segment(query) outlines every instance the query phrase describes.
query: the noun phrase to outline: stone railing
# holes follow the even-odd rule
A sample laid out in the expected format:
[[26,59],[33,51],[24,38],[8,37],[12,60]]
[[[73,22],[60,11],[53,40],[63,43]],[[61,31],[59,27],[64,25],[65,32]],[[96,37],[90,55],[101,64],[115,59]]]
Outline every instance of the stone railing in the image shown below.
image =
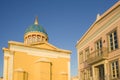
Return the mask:
[[102,60],[107,59],[108,55],[108,49],[106,48],[101,48],[101,49],[93,51],[93,52],[88,55],[87,63],[90,64],[92,64]]

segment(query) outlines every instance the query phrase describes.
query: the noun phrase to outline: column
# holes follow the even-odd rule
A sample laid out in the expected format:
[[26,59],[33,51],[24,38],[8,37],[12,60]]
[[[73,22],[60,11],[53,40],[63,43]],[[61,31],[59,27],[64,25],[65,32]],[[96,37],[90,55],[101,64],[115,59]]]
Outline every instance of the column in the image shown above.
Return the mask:
[[93,80],[98,80],[99,77],[98,74],[99,76],[98,72],[98,68],[97,68],[94,66],[92,66],[92,72]]
[[109,65],[107,60],[105,60],[104,65],[104,70],[105,76],[105,80],[109,80],[109,78],[110,72],[108,72],[109,70],[108,65]]
[[70,72],[71,74],[70,69],[70,62],[68,62],[68,80],[70,80]]
[[95,73],[94,66],[92,66],[92,79],[95,80]]
[[8,56],[4,56],[4,65],[3,76],[3,80],[8,80],[8,63],[9,57]]
[[8,63],[9,66],[8,71],[8,80],[13,80],[13,57],[14,51],[10,51],[9,55],[10,53],[10,57]]

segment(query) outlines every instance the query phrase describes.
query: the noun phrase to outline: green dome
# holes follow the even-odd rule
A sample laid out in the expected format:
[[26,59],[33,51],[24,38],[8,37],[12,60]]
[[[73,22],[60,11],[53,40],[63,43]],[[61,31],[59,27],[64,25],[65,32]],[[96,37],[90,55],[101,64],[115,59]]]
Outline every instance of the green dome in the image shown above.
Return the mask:
[[45,30],[42,26],[34,24],[34,25],[29,26],[26,30],[25,33],[25,34],[29,32],[41,32],[45,34],[46,36],[47,34]]

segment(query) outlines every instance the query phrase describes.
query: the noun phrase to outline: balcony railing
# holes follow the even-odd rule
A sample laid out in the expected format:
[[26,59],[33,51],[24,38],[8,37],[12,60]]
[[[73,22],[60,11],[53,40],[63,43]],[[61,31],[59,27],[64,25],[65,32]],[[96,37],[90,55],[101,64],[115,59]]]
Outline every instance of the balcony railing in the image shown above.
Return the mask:
[[102,48],[93,52],[88,55],[87,62],[88,64],[92,64],[100,61],[103,60],[107,59],[108,55],[108,51],[107,48]]
[[107,75],[103,77],[98,77],[100,76],[96,77],[97,76],[93,77],[92,76],[88,79],[84,79],[87,80],[120,80],[120,77],[112,78],[112,75]]

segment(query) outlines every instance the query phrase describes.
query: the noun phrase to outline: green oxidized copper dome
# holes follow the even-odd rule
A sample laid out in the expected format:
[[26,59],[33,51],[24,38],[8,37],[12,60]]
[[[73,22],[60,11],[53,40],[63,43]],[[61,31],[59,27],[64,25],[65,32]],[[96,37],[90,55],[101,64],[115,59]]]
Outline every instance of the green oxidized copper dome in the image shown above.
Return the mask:
[[34,24],[30,26],[26,29],[25,34],[29,32],[41,32],[45,34],[46,36],[47,34],[44,28],[38,24],[38,18],[36,18]]
[[46,31],[45,30],[42,26],[38,25],[34,25],[36,24],[30,26],[26,29],[25,34],[29,32],[41,32],[47,35]]

